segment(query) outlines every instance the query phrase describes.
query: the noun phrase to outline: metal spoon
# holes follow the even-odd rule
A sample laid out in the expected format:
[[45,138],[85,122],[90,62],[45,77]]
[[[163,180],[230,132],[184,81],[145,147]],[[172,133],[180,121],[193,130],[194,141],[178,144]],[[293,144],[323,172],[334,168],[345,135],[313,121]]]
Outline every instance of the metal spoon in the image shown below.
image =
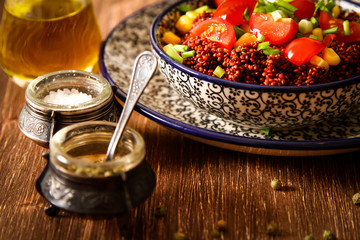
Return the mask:
[[106,157],[106,161],[110,161],[114,158],[115,151],[126,125],[133,110],[136,104],[148,83],[154,73],[157,66],[157,59],[152,53],[148,51],[144,51],[136,58],[130,82],[130,86],[128,91],[126,100],[118,123],[110,141],[107,151]]

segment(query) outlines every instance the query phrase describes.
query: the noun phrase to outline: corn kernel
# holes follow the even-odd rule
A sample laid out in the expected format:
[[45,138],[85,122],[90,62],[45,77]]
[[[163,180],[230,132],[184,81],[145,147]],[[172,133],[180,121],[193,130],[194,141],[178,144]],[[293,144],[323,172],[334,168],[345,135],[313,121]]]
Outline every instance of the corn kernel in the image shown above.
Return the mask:
[[321,28],[316,28],[312,30],[312,34],[316,36],[317,36],[317,40],[319,41],[323,41],[323,37],[322,30]]
[[175,25],[175,26],[177,30],[183,33],[186,33],[190,31],[192,27],[193,21],[195,19],[191,19],[189,16],[185,15],[182,15],[178,20]]
[[190,19],[194,20],[197,16],[198,14],[194,11],[187,11],[186,13],[186,17],[187,15]]
[[311,58],[310,63],[316,66],[318,66],[326,69],[327,72],[329,69],[329,64],[322,58],[319,56],[315,55]]
[[329,65],[330,65],[334,66],[339,64],[341,59],[340,58],[338,54],[331,48],[326,48],[323,50],[322,57]]
[[332,12],[332,16],[333,18],[337,18],[340,14],[341,10],[340,11],[339,5],[338,7],[337,5],[333,7]]
[[174,33],[169,31],[170,32],[165,32],[162,39],[165,43],[170,44],[180,44],[181,40],[180,37],[179,37],[175,34]]

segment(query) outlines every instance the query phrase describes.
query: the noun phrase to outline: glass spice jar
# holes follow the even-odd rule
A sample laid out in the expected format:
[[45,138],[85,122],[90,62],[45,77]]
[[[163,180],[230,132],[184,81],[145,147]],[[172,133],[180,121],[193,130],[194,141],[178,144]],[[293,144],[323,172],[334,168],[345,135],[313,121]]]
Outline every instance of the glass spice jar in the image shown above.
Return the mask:
[[68,126],[58,131],[50,141],[50,152],[47,156],[48,164],[39,178],[36,185],[39,193],[57,208],[77,213],[96,214],[126,214],[134,207],[146,200],[151,194],[156,184],[155,174],[145,159],[145,143],[141,135],[136,131],[130,128],[126,129],[116,149],[114,158],[110,161],[105,160],[108,145],[116,127],[115,123],[103,121],[89,121]]
[[[44,146],[48,146],[50,139],[55,132],[64,127],[75,123],[94,120],[103,120],[116,122],[120,114],[121,106],[115,99],[112,88],[106,79],[96,74],[88,72],[76,70],[67,70],[63,71],[53,72],[39,77],[32,81],[27,87],[25,94],[26,102],[20,114],[18,121],[18,125],[20,129],[27,137]],[[91,98],[90,100],[77,102],[76,98],[72,103],[65,102],[51,103],[52,101],[46,100],[51,94],[66,91],[74,90],[78,94],[82,94]]]

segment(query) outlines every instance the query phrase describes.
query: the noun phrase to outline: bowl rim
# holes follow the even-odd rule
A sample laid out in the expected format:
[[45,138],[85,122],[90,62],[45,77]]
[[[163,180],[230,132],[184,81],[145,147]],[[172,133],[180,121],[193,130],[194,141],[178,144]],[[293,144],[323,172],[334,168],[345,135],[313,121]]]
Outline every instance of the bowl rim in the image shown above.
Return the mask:
[[[282,93],[297,92],[307,92],[328,90],[335,89],[358,83],[360,83],[360,75],[353,77],[328,83],[316,84],[304,86],[271,86],[265,85],[251,84],[226,80],[204,74],[185,66],[170,58],[162,49],[158,40],[157,35],[157,31],[161,22],[165,15],[166,15],[179,5],[186,2],[190,2],[192,0],[182,0],[174,3],[169,6],[163,10],[156,16],[151,25],[150,32],[150,41],[154,51],[159,57],[176,69],[189,75],[197,78],[212,84],[236,89],[256,91],[263,92],[278,92]],[[347,0],[342,1],[347,2],[360,6],[360,4]]]

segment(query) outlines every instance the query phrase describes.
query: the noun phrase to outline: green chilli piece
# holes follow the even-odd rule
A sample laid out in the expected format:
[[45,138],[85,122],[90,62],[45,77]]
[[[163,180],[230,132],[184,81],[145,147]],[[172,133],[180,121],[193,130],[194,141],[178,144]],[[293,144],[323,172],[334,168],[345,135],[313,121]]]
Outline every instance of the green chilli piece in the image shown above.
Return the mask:
[[258,44],[257,49],[258,51],[261,50],[268,48],[269,48],[269,41],[265,42],[263,42]]
[[310,33],[309,38],[313,39],[318,40],[318,36],[311,34]]
[[349,22],[350,21],[346,20],[343,22],[344,34],[346,36],[350,36],[350,27]]
[[249,21],[250,16],[249,15],[249,8],[247,7],[244,12],[243,14],[243,18],[247,21]]
[[244,30],[237,26],[232,27],[234,28],[236,36],[237,39],[241,37],[242,35],[246,33]]
[[219,66],[217,66],[214,71],[214,73],[213,71],[214,75],[218,77],[219,78],[220,78],[224,75],[225,71],[226,70],[224,70]]
[[179,54],[173,47],[169,47],[168,49],[167,47],[167,51],[166,53],[169,57],[178,62],[181,64],[183,63],[183,59]]
[[268,47],[270,48],[267,48],[263,50],[264,54],[269,55],[277,55],[281,52],[280,51],[279,49],[275,49]]
[[204,5],[194,10],[194,12],[199,13],[206,12],[210,10],[209,6],[208,5]]
[[192,51],[187,51],[182,53],[182,57],[185,58],[193,57],[195,54],[195,50],[190,50]]
[[257,38],[258,41],[263,42],[265,40],[265,36],[263,36],[263,35],[259,33],[259,34]]
[[319,25],[318,21],[315,17],[311,17],[310,22],[312,23],[314,28],[317,28]]
[[183,3],[178,6],[178,10],[180,10],[180,11],[185,13],[186,12],[193,10],[188,4]]
[[173,47],[177,52],[182,52],[182,53],[187,51],[188,50],[188,46],[186,45],[175,44]]
[[328,34],[334,34],[338,33],[338,27],[332,27],[334,28],[327,29],[322,31],[322,33],[324,36]]

